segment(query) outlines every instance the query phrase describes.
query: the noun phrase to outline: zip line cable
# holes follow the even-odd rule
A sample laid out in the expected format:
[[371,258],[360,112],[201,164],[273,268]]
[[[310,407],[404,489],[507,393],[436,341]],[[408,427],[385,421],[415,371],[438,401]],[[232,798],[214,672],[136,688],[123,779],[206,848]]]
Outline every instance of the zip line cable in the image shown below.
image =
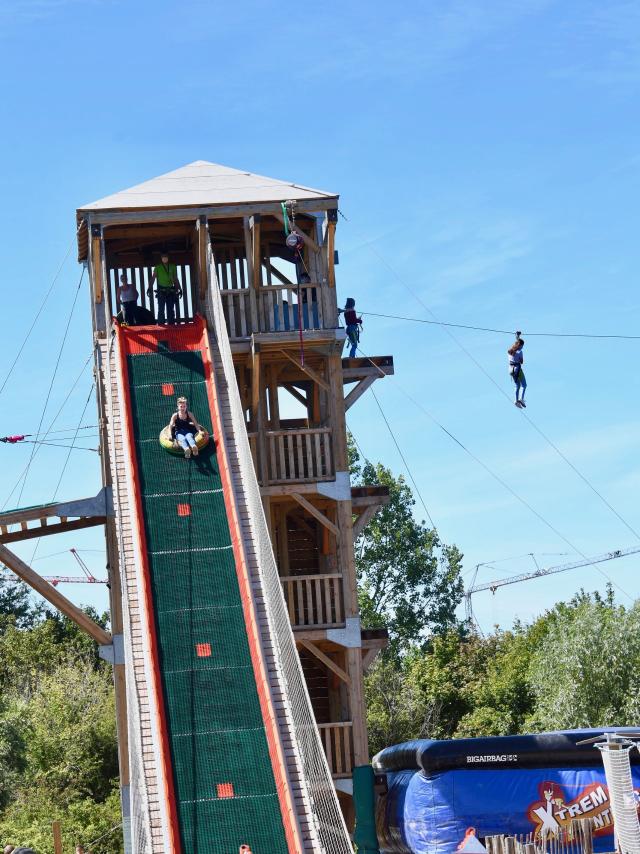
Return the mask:
[[[72,450],[74,450],[74,443],[68,448],[68,452],[52,497],[51,502],[55,502],[56,498],[70,459]],[[78,433],[94,390],[95,382],[92,382],[91,386],[79,419],[74,442],[77,438]],[[38,537],[36,541],[31,559],[31,564],[34,560],[42,538]]]
[[428,518],[432,528],[438,535],[438,529],[426,505],[409,466],[386,416],[372,387],[371,392],[376,402],[377,406],[391,436],[395,446],[401,458],[417,494]]
[[[52,391],[59,367],[64,348],[68,335],[71,322],[84,276],[85,270],[84,265],[77,285],[60,346],[42,412],[36,434],[40,433]],[[20,490],[17,503],[20,504],[35,452],[35,446],[32,446],[31,454],[27,464],[25,475]]]
[[[77,386],[92,358],[92,352],[85,362],[54,417],[50,423],[49,430],[53,427],[66,405],[72,394]],[[25,467],[2,506],[1,511],[5,510],[14,493],[18,488],[24,476],[27,471],[27,467]],[[38,445],[33,456],[35,457],[40,449]],[[43,435],[48,435],[48,430]]]
[[[431,316],[435,324],[442,326],[445,332],[495,387],[510,404],[511,398],[472,354],[440,320],[425,302],[412,289],[399,274],[377,250],[373,245],[367,244],[369,248],[380,261]],[[590,481],[568,458],[535,423],[522,409],[522,414],[529,424],[600,500],[623,525],[640,541],[640,535],[621,515]]]
[[43,441],[35,442],[30,442],[27,440],[20,444],[30,444],[38,446],[42,446],[64,448],[71,450],[84,450],[92,452],[98,452],[98,448],[92,448],[73,444],[71,445],[66,444]]
[[[450,327],[497,334],[514,335],[513,330],[507,330],[433,320],[411,317],[384,314],[362,310],[361,313],[368,316],[384,318],[444,327]],[[532,332],[523,330],[522,334],[531,337],[580,338],[589,339],[607,339],[640,340],[640,335],[604,334],[578,333]]]
[[27,332],[11,365],[0,387],[0,395],[2,394],[13,372],[43,310],[66,262],[84,221],[83,219],[79,225],[73,238],[57,271],[54,276],[50,286],[45,295]]
[[[393,384],[443,432],[519,502],[528,509],[531,513],[591,566],[595,568],[602,576],[632,601],[634,601],[633,597],[608,575],[597,565],[590,562],[588,557],[539,512],[524,498],[518,493],[502,478],[470,450],[453,434],[436,419],[429,411],[398,383]],[[385,376],[379,367],[372,359],[358,348],[358,352],[379,370],[381,375]]]
[[352,438],[357,449],[362,458],[365,462],[366,465],[371,465],[370,461],[365,454],[362,449],[351,427],[347,423],[347,429]]

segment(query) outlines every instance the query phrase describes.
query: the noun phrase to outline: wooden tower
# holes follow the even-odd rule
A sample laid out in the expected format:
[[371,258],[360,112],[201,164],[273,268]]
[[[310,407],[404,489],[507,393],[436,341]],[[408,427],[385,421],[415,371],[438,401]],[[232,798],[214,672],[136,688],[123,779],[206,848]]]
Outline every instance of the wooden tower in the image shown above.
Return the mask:
[[[204,314],[208,288],[220,289],[253,458],[282,586],[323,745],[346,814],[350,814],[351,769],[369,762],[362,674],[386,641],[385,631],[368,631],[360,625],[353,542],[388,496],[382,487],[352,488],[349,481],[345,412],[377,378],[394,373],[392,357],[342,359],[346,333],[339,322],[335,269],[338,195],[200,161],[79,209],[78,214],[79,259],[89,263],[95,345],[104,360],[115,315],[120,311],[116,287],[122,273],[138,288],[141,321],[155,323],[156,300],[147,293],[152,268],[165,252],[177,266],[183,294],[179,302],[179,323],[188,322],[196,313]],[[111,521],[107,519],[107,540],[112,574],[117,575],[120,558]],[[113,633],[120,632],[119,583],[112,585]],[[125,686],[116,684],[120,722],[125,719]],[[298,249],[286,244],[286,226],[299,236]],[[104,486],[110,486],[113,461],[104,460]],[[126,750],[121,750],[121,766],[126,763]]]

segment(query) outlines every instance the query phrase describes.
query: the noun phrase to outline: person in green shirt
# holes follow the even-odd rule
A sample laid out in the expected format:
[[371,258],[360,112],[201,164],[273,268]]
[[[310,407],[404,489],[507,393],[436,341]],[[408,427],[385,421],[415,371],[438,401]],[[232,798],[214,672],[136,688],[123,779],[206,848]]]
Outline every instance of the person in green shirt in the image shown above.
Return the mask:
[[169,263],[169,255],[164,252],[161,256],[161,263],[153,268],[153,274],[147,292],[150,297],[152,289],[157,280],[158,287],[156,292],[158,303],[157,322],[162,325],[166,323],[175,324],[178,298],[182,295],[182,289],[178,278],[176,265]]

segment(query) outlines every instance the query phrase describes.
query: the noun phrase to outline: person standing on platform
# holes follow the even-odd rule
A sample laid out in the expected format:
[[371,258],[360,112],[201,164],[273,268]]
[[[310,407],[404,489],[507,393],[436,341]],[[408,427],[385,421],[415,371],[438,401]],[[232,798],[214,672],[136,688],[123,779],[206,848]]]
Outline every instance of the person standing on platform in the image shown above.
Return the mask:
[[169,257],[167,253],[163,253],[161,257],[161,263],[153,268],[153,274],[147,292],[150,297],[152,289],[157,280],[157,291],[158,307],[157,320],[160,325],[169,324],[175,324],[178,299],[182,294],[182,289],[178,278],[176,265],[169,262]]
[[119,299],[122,307],[124,323],[128,325],[136,325],[136,313],[138,294],[135,284],[129,282],[125,273],[123,273],[120,278],[121,283],[118,290]]
[[360,336],[360,328],[362,324],[362,318],[357,316],[355,309],[355,300],[352,298],[347,298],[344,309],[338,309],[338,313],[343,313],[346,326],[347,339],[351,345],[350,349],[349,358],[355,358]]

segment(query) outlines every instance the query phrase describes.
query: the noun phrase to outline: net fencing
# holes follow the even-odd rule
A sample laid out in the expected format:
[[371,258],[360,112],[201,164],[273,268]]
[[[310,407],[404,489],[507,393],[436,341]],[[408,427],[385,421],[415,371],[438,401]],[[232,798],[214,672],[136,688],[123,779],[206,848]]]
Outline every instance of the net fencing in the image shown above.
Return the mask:
[[604,766],[614,822],[614,826],[620,854],[637,854],[640,850],[640,825],[638,819],[638,805],[634,791],[629,754],[634,745],[605,743],[596,745],[601,752]]
[[209,247],[209,284],[206,301],[207,324],[214,330],[216,340],[212,344],[213,353],[220,361],[231,412],[231,431],[236,447],[241,476],[234,488],[242,488],[248,511],[257,560],[260,585],[263,594],[271,637],[285,694],[288,699],[291,734],[303,773],[306,792],[317,841],[314,850],[321,854],[352,854],[353,850],[339,804],[315,719],[301,666],[276,564],[250,448],[244,413],[237,384],[231,349],[212,255]]

